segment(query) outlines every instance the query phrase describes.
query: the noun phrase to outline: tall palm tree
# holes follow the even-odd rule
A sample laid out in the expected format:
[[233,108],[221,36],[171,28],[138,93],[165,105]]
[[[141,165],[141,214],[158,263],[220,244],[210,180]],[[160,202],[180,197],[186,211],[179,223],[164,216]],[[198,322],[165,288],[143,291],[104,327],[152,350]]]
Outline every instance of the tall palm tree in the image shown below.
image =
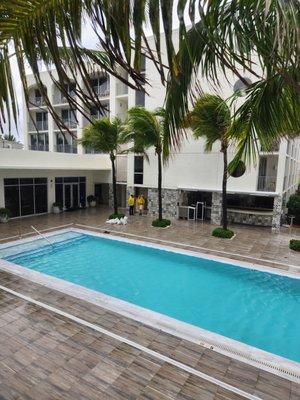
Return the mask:
[[153,112],[149,111],[142,107],[133,107],[128,112],[126,142],[132,141],[134,143],[131,150],[137,153],[142,153],[147,156],[146,152],[150,147],[154,147],[157,158],[158,166],[158,220],[163,221],[162,208],[162,175],[163,163],[167,161],[169,154],[169,138],[167,134],[165,115],[164,109],[160,108]]
[[116,162],[116,155],[121,151],[120,147],[124,142],[124,126],[119,118],[115,118],[111,121],[107,116],[99,119],[95,119],[92,124],[87,125],[83,130],[83,137],[77,141],[85,147],[104,153],[109,154],[112,166],[113,203],[113,207],[115,216],[118,216],[117,194],[116,167],[115,160]]
[[228,167],[228,157],[227,153],[228,147],[228,136],[232,126],[230,109],[224,100],[220,97],[216,95],[204,94],[196,100],[193,109],[188,116],[188,124],[192,128],[195,138],[205,138],[205,151],[211,152],[213,146],[216,142],[220,142],[223,155],[223,169],[222,192],[222,225],[224,230],[227,230],[228,226],[227,211],[227,189]]

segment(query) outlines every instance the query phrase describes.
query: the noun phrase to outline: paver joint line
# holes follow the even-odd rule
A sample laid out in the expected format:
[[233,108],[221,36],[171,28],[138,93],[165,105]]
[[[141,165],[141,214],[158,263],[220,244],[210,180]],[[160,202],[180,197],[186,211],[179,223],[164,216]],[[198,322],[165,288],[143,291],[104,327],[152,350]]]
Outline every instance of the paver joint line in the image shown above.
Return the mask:
[[61,316],[67,318],[72,321],[108,336],[114,339],[146,353],[158,359],[174,366],[207,381],[223,388],[224,389],[241,396],[249,400],[262,400],[261,398],[246,392],[204,373],[201,372],[187,365],[170,358],[130,340],[107,330],[99,326],[77,317],[47,304],[39,301],[8,288],[4,286],[0,285],[0,289],[15,296]]

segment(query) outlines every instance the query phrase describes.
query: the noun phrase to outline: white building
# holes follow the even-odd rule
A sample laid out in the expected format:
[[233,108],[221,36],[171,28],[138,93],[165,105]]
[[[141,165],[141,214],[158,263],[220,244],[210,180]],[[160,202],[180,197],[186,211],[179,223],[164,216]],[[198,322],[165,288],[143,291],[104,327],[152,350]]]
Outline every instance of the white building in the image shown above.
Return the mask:
[[[44,72],[41,76],[49,97],[64,122],[72,132],[71,136],[67,131],[63,136],[47,109],[32,75],[27,77],[31,104],[29,113],[24,106],[24,124],[26,131],[24,137],[24,150],[0,149],[0,206],[7,206],[15,217],[47,212],[51,212],[53,201],[60,202],[65,209],[77,207],[85,201],[87,195],[95,193],[99,203],[109,204],[111,200],[111,169],[108,156],[103,154],[94,154],[76,143],[76,139],[81,137],[83,127],[88,123],[78,111],[71,110],[66,100],[54,85],[48,74]],[[256,166],[249,167],[240,177],[230,177],[228,183],[228,192],[229,220],[233,222],[279,227],[280,217],[285,203],[290,194],[294,192],[297,186],[300,156],[300,139],[292,140],[283,139],[271,152],[260,152]],[[204,153],[204,140],[194,140],[191,135],[183,141],[180,151],[172,154],[169,162],[163,172],[163,209],[166,216],[177,217],[188,210],[177,206],[193,206],[199,203],[197,217],[211,219],[215,223],[220,223],[221,215],[221,194],[223,161],[220,146],[216,144],[211,153]],[[90,76],[95,90],[111,117],[117,116],[125,120],[127,110],[134,105],[141,105],[151,110],[163,105],[165,91],[161,84],[157,71],[151,61],[143,59],[143,69],[150,84],[147,96],[128,87],[111,76],[96,74]],[[118,196],[119,205],[125,207],[128,193],[141,194],[146,195],[148,212],[155,214],[157,209],[157,162],[154,149],[149,151],[149,163],[139,155],[118,156],[117,164]],[[225,98],[230,96],[238,82],[223,80],[218,92]],[[92,116],[101,116],[93,106],[87,112]],[[68,91],[75,96],[74,85],[69,83]],[[213,89],[203,82],[203,89],[208,92]],[[234,148],[229,150],[229,158],[233,158]],[[35,122],[31,121],[30,114]]]

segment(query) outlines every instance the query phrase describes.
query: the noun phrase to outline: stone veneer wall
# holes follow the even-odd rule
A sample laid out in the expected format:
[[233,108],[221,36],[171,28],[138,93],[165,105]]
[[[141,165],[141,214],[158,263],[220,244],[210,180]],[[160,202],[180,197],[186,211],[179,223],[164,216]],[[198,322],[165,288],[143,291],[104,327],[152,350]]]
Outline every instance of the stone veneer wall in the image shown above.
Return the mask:
[[[169,217],[176,218],[178,209],[177,204],[179,201],[179,191],[175,189],[176,190],[170,189],[162,189],[162,199],[163,217]],[[154,188],[148,188],[148,211],[150,215],[157,216],[158,212],[158,190]]]
[[219,225],[221,224],[222,212],[222,194],[218,192],[212,192],[212,198],[211,217],[211,223],[214,224]]
[[235,212],[228,210],[228,222],[233,223],[261,226],[271,226],[272,224],[272,214],[268,215],[248,213],[244,212],[238,213],[240,212]]
[[281,217],[282,213],[283,197],[281,196],[278,196],[274,197],[273,213],[272,224],[272,231],[276,233],[278,233],[280,229]]

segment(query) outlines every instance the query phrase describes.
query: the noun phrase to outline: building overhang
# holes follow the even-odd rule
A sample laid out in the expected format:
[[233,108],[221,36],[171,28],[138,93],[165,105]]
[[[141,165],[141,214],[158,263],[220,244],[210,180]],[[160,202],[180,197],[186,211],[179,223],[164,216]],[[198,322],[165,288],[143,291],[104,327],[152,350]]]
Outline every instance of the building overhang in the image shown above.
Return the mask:
[[[277,192],[256,191],[235,190],[233,190],[227,189],[227,193],[230,194],[244,194],[256,196],[270,197],[274,197],[279,195],[279,193]],[[211,192],[215,192],[222,193],[222,190],[218,188],[210,188],[190,187],[179,187],[181,186],[177,187],[178,190],[191,191]]]
[[111,163],[108,155],[104,154],[86,155],[49,152],[24,150],[18,149],[0,149],[0,171],[3,170],[63,170],[102,171],[111,171]]

